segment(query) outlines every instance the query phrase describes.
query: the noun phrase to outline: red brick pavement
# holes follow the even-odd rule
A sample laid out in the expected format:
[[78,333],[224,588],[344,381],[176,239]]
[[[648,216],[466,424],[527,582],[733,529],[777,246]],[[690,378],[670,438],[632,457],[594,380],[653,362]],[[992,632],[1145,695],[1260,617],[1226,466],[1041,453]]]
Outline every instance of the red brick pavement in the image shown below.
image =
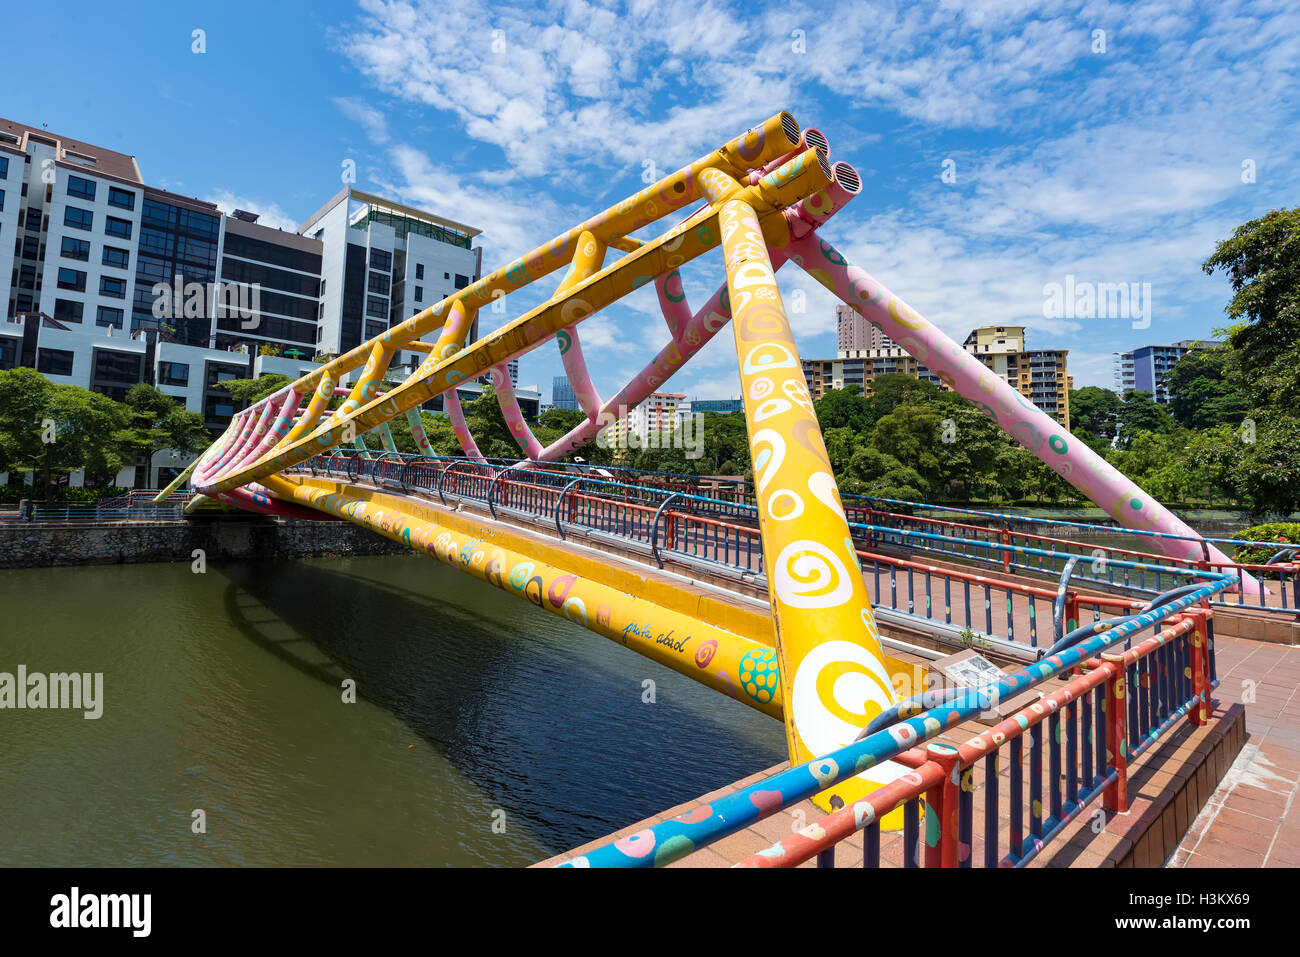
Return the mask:
[[1246,709],[1247,744],[1205,808],[1194,822],[1168,864],[1177,867],[1300,867],[1300,738],[1300,647],[1261,643],[1243,639],[1217,638],[1215,644],[1220,684],[1215,696],[1226,702],[1241,701]]

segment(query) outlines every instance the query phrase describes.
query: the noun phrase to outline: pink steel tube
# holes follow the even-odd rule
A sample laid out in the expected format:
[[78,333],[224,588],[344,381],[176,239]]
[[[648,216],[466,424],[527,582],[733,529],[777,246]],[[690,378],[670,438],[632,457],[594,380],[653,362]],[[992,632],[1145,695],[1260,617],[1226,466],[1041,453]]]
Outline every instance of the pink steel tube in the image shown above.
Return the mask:
[[[1191,541],[1155,537],[1153,544],[1168,556],[1196,561],[1203,557],[1202,546],[1207,549],[1210,561],[1232,563],[1219,549],[1200,541],[1198,534],[1130,480],[969,353],[817,234],[810,234],[791,243],[789,257],[939,377],[947,385],[965,397],[1015,439],[1120,523],[1130,528],[1187,536]],[[1243,571],[1242,580],[1248,594],[1258,594],[1259,583]]]

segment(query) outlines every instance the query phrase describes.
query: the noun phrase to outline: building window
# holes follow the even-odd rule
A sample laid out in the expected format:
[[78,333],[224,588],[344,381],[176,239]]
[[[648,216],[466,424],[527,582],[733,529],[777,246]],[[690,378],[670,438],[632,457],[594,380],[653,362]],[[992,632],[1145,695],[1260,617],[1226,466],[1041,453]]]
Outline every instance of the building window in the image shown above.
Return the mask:
[[387,317],[388,308],[386,302],[382,299],[373,296],[368,297],[366,314],[371,317],[382,318]]
[[135,207],[135,194],[129,191],[113,187],[109,188],[108,204],[120,208],[133,211]]
[[423,301],[423,288],[416,284],[414,294],[414,301],[418,303]]
[[58,273],[58,287],[84,293],[86,286],[86,272],[67,268],[59,268]]
[[100,294],[112,298],[125,299],[126,284],[125,280],[107,277],[101,277],[100,288]]
[[129,250],[116,247],[105,246],[103,250],[102,264],[116,268],[125,269],[129,269]]
[[68,182],[67,195],[90,201],[95,201],[97,183],[77,176],[70,176]]
[[96,326],[123,328],[124,310],[105,306],[99,306],[97,311]]
[[106,234],[125,239],[130,239],[132,234],[132,222],[114,217],[107,217],[105,229]]
[[9,161],[7,157],[0,157],[0,178],[7,178]]
[[369,276],[368,287],[369,292],[387,296],[390,290],[390,280],[388,274],[376,272],[371,272]]
[[63,237],[61,244],[61,257],[82,261],[88,261],[89,257],[90,245],[88,241],[81,240],[70,237]]
[[464,289],[469,283],[469,277],[458,274],[455,277],[455,289]]
[[444,272],[444,280],[450,280],[450,274],[446,272]]
[[39,240],[39,236],[33,235],[28,235],[23,238],[21,250],[21,258],[27,260],[38,261],[44,259],[43,247]]
[[189,365],[185,363],[173,362],[160,362],[158,368],[158,383],[162,385],[183,386],[188,385]]
[[0,190],[0,212],[2,212],[4,208],[4,204],[5,194],[4,190]]
[[381,250],[371,250],[370,257],[370,264],[371,268],[381,270],[386,272],[391,269],[392,261],[392,257],[389,252]]
[[81,323],[83,319],[84,306],[82,302],[60,298],[55,300],[54,313],[54,318],[61,321]]
[[37,371],[46,375],[72,376],[74,355],[72,351],[49,349],[37,349]]
[[70,206],[65,209],[64,225],[73,228],[88,230],[92,229],[93,225],[93,212],[75,207]]
[[418,280],[424,280],[424,268],[423,264],[416,264],[416,273],[415,278]]

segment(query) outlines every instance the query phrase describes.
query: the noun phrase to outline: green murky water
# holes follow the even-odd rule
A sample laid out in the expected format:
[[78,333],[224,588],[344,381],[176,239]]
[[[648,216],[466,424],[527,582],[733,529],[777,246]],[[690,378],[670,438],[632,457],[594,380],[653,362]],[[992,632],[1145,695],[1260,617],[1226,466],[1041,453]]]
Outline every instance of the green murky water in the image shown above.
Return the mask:
[[[95,721],[69,710],[0,710],[0,865],[523,865],[598,837],[783,759],[784,736],[778,723],[606,640],[429,559],[400,557],[214,564],[196,575],[187,563],[0,571],[0,672],[103,672],[103,715]],[[359,701],[343,703],[343,680],[355,680]],[[194,810],[204,811],[207,833],[193,833]],[[655,703],[644,703],[646,679],[655,681]]]

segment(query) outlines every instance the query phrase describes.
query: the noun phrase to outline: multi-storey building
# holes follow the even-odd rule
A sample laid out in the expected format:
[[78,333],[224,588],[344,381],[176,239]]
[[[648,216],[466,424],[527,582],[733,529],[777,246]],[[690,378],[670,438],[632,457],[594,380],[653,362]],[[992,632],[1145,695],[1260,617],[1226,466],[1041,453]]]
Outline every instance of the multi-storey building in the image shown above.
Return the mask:
[[691,412],[711,412],[725,414],[743,412],[743,400],[738,397],[729,399],[712,399],[708,400],[696,398],[691,400],[690,406]]
[[[297,377],[317,360],[341,354],[480,278],[482,251],[471,244],[479,229],[350,188],[344,188],[294,232],[270,228],[240,209],[227,216],[213,204],[146,185],[134,157],[0,118],[0,369],[31,365],[55,382],[74,384],[120,398],[137,382],[150,382],[202,414],[209,428],[221,429],[239,407],[217,383],[272,371]],[[394,358],[394,373],[413,368],[424,355],[407,351]],[[535,413],[541,397],[524,389],[520,403]],[[509,375],[517,383],[518,366],[512,361]]]
[[[1046,350],[1030,351],[1025,349],[1024,326],[991,327],[974,329],[965,340],[964,348],[1042,410],[1068,427],[1069,395],[1074,380],[1067,370],[1067,350]],[[871,395],[873,378],[885,374],[898,373],[929,382],[943,389],[949,388],[941,379],[899,346],[891,344],[883,347],[851,350],[842,348],[835,359],[803,359],[803,369],[812,398],[820,399],[828,390],[856,386],[866,395]]]
[[1126,391],[1134,390],[1150,393],[1158,404],[1168,404],[1173,395],[1165,383],[1165,378],[1177,361],[1189,352],[1222,345],[1222,340],[1184,340],[1168,345],[1147,345],[1129,352],[1116,354],[1115,367],[1115,391],[1122,396]]
[[845,304],[836,306],[837,344],[837,352],[842,353],[887,348],[893,345],[892,340],[884,333],[880,327],[871,323],[856,310]]
[[1067,350],[1027,350],[1025,344],[1025,326],[985,326],[971,331],[964,343],[964,348],[1039,408],[1065,426],[1069,426],[1069,394],[1073,387],[1073,377],[1067,372]]
[[552,406],[557,409],[570,410],[578,410],[580,406],[571,384],[567,376],[557,376],[553,378],[552,393]]

